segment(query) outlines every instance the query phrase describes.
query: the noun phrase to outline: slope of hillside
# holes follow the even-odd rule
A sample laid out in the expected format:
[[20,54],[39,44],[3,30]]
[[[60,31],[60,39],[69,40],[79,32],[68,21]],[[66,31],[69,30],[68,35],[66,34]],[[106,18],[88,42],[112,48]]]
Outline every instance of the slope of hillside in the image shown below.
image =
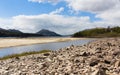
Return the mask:
[[115,27],[111,28],[110,27],[106,28],[97,28],[89,29],[78,32],[74,34],[73,33],[73,37],[119,37],[120,35],[120,27]]
[[40,34],[28,33],[24,33],[18,30],[12,29],[8,29],[8,30],[0,28],[0,37],[31,37],[44,36]]
[[37,32],[37,34],[40,34],[46,36],[61,36],[61,35],[54,32],[46,29],[43,29]]

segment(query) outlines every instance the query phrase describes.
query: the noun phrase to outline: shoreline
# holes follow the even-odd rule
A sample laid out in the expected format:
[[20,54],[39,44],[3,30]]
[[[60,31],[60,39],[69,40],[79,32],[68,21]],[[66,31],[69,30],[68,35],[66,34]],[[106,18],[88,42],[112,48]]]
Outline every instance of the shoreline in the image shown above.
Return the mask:
[[32,45],[37,44],[42,44],[47,43],[60,42],[71,41],[76,40],[87,39],[85,38],[76,38],[68,37],[64,38],[58,37],[54,37],[50,38],[52,37],[48,38],[42,38],[44,37],[40,38],[42,37],[38,38],[39,37],[35,38],[0,38],[0,49],[5,48],[11,47],[22,46]]
[[[31,52],[29,53],[24,53],[19,55],[15,55],[2,58],[4,59],[2,60],[0,60],[0,66],[1,68],[0,68],[1,72],[0,72],[2,75],[9,74],[9,75],[12,74],[32,74],[32,75],[36,74],[40,74],[44,75],[48,74],[49,75],[53,75],[55,74],[60,75],[58,74],[64,75],[67,73],[68,75],[72,74],[81,75],[86,75],[84,74],[91,75],[120,75],[120,49],[119,51],[120,43],[120,39],[118,38],[111,38],[109,39],[103,39],[94,41],[88,44],[82,46],[78,46],[72,45],[69,47],[60,49],[59,51],[52,51],[48,52],[44,51],[40,54],[35,54],[37,53],[31,55],[27,55],[27,54],[31,54]],[[7,59],[7,58],[12,57],[11,59]],[[25,55],[26,56],[21,56],[21,55]],[[20,56],[22,57],[17,57]],[[6,59],[8,60],[3,60]],[[33,51],[32,53],[34,53]],[[46,53],[43,53],[44,52]]]

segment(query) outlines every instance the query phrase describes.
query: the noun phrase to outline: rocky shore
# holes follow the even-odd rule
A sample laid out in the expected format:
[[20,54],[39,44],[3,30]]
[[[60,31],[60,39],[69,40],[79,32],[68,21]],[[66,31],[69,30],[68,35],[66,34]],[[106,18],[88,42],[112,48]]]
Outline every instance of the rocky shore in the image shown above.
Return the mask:
[[94,41],[82,46],[75,46],[73,45],[69,47],[60,49],[60,50],[53,51],[48,53],[31,55],[19,57],[17,57],[10,59],[4,60],[0,60],[0,75],[120,75],[120,39],[118,38],[111,38],[109,39],[103,39]]

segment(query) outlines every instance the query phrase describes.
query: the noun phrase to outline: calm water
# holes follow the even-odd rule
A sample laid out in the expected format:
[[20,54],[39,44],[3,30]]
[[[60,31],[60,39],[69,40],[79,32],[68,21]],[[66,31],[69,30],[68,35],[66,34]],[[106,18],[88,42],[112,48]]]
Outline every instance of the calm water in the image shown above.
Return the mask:
[[72,41],[62,42],[50,43],[42,44],[38,44],[23,46],[14,47],[2,48],[0,50],[0,57],[2,57],[8,55],[21,53],[25,52],[34,51],[45,50],[49,50],[47,49],[52,50],[57,50],[61,48],[67,47],[73,45],[80,45],[87,44],[89,42],[95,40],[93,39],[86,39],[82,40],[78,40]]

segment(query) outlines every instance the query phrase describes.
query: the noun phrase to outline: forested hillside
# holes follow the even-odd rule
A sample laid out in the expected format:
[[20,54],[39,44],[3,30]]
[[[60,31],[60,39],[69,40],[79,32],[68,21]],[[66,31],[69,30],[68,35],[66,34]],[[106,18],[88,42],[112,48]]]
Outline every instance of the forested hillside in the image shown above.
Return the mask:
[[73,37],[119,37],[120,35],[120,27],[116,26],[118,27],[114,27],[110,28],[111,27],[105,28],[99,28],[87,29],[82,31],[76,32],[78,33],[73,34]]

